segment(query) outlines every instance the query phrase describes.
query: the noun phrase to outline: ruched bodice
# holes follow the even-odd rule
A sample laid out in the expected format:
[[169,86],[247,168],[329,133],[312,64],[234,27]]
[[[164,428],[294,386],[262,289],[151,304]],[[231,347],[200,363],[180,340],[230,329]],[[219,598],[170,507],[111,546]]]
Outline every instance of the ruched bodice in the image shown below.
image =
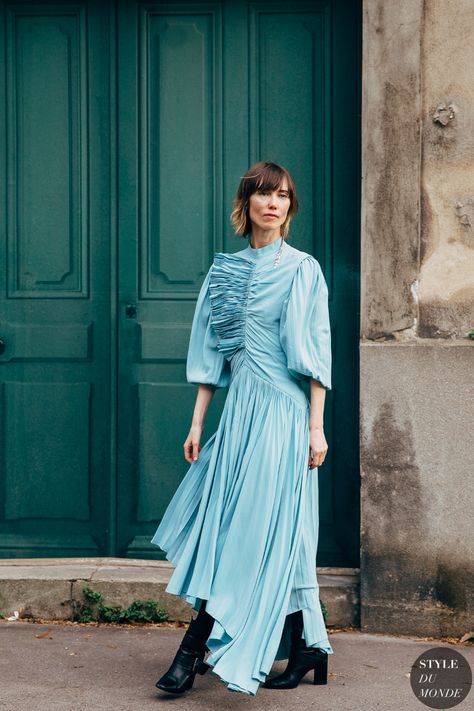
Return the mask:
[[[276,269],[273,265],[276,250],[279,245],[279,240],[265,247],[256,249],[249,247],[234,254],[217,253],[207,276],[210,307],[210,322],[217,336],[216,349],[231,363],[237,352],[243,350],[239,355],[238,364],[246,366],[302,403],[306,401],[306,397],[300,385],[301,379],[312,375],[330,389],[330,370],[331,366],[330,337],[327,311],[314,309],[314,322],[309,321],[307,332],[298,327],[302,312],[303,304],[293,304],[291,317],[298,317],[296,322],[288,323],[288,304],[290,300],[293,281],[306,281],[307,296],[314,298],[314,307],[321,299],[317,291],[327,294],[327,288],[318,263],[312,256],[283,243],[284,256]],[[300,349],[302,362],[308,345],[314,352],[306,354],[307,360],[301,373],[295,371],[288,362],[288,357],[283,346],[288,340],[287,331],[291,331],[290,339],[295,343],[295,350]],[[197,361],[192,361],[189,371],[198,365]],[[236,375],[235,363],[230,372]],[[299,273],[300,264],[307,262]],[[315,353],[318,347],[320,352],[315,359]],[[191,371],[188,380],[193,380]]]

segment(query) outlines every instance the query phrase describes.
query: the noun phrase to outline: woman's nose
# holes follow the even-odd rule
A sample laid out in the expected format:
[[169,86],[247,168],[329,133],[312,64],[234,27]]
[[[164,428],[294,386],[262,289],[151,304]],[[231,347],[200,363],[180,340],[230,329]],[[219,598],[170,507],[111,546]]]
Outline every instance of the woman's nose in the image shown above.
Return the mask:
[[277,203],[277,194],[275,193],[270,193],[269,200],[269,207],[276,207]]

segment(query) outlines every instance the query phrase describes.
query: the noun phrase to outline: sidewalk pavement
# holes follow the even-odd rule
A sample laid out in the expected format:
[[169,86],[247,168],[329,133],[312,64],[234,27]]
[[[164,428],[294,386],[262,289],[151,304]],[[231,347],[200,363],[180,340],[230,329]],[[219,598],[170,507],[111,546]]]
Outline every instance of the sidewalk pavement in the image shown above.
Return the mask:
[[[329,677],[327,686],[312,686],[310,673],[294,690],[279,691],[260,688],[255,697],[229,691],[218,675],[210,671],[204,676],[197,675],[193,688],[182,696],[174,697],[154,688],[155,680],[168,669],[186,627],[158,626],[102,626],[63,624],[47,624],[0,621],[0,710],[5,711],[139,711],[170,708],[174,711],[237,711],[241,709],[270,710],[320,709],[326,711],[420,711],[427,708],[416,699],[411,689],[409,677],[411,666],[422,651],[439,646],[448,646],[462,653],[474,670],[474,646],[449,644],[442,641],[361,633],[357,631],[329,632],[334,654],[329,657]],[[466,711],[474,707],[474,694],[473,690],[457,708]],[[273,671],[281,671],[287,662],[279,661],[274,663]]]

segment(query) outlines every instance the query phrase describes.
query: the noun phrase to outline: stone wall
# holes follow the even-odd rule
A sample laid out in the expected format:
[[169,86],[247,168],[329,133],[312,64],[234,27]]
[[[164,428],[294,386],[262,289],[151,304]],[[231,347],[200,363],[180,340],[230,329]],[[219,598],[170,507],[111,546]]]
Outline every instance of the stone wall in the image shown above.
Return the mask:
[[472,531],[474,496],[474,343],[467,335],[474,329],[474,44],[474,3],[470,0],[403,0],[393,3],[382,0],[364,0],[362,132],[363,158],[362,220],[361,331],[361,621],[364,631],[390,631],[424,634],[461,634],[471,628],[474,617],[474,537]]

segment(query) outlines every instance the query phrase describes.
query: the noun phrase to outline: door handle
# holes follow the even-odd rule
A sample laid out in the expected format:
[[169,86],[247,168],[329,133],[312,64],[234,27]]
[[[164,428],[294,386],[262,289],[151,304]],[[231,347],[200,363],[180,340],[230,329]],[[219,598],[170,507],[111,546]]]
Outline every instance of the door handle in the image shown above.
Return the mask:
[[136,305],[132,304],[129,304],[125,306],[125,314],[127,318],[136,318],[137,314],[137,309]]
[[4,340],[0,338],[0,355],[4,353],[5,352],[6,344]]

